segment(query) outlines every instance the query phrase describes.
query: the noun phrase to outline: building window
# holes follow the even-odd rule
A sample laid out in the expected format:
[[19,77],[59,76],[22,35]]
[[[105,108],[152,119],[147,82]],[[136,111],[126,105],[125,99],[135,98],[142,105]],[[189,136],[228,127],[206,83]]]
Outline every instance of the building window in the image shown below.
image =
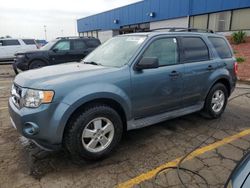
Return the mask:
[[208,15],[209,14],[205,14],[205,15],[194,16],[190,17],[190,25],[192,28],[203,29],[207,29]]
[[231,11],[226,11],[224,12],[214,13],[209,15],[209,21],[208,28],[214,31],[229,31],[230,29],[230,23],[231,15]]
[[246,9],[242,9],[236,10],[233,11],[232,20],[231,30],[235,30],[250,29],[250,8]]

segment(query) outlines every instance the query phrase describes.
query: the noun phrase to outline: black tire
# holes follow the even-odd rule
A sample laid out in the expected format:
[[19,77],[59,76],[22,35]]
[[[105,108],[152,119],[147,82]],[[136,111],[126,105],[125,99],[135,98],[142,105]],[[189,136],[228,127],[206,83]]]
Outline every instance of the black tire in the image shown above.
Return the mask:
[[[228,93],[227,89],[225,85],[221,83],[217,83],[212,87],[207,96],[206,99],[203,111],[202,110],[202,115],[203,115],[208,118],[213,119],[219,118],[223,113],[227,104],[228,98]],[[213,108],[212,99],[216,92],[217,92],[219,91],[223,92],[224,96],[224,104],[220,106],[222,106],[222,107],[219,111],[215,111]]]
[[[64,146],[71,154],[73,158],[79,160],[77,159],[97,160],[103,158],[107,156],[113,151],[120,141],[122,136],[123,128],[122,122],[120,117],[118,113],[112,108],[106,105],[96,104],[97,105],[92,105],[88,107],[82,112],[78,115],[70,120],[65,130],[63,142],[64,142]],[[85,128],[93,119],[94,119],[99,117],[103,117],[108,119],[113,123],[114,131],[113,138],[109,145],[103,150],[99,152],[91,152],[86,149],[83,145],[82,140],[82,135]]]
[[47,63],[41,60],[36,60],[32,61],[29,65],[29,69],[35,69],[43,67],[47,65]]

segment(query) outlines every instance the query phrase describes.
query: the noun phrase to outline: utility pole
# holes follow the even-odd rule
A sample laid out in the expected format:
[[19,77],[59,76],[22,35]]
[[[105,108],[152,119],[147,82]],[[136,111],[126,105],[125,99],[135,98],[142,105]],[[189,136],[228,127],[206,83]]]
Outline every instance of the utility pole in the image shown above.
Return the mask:
[[47,33],[45,32],[47,32],[46,29],[46,27],[48,26],[44,25],[44,30],[45,36],[45,40],[47,40]]

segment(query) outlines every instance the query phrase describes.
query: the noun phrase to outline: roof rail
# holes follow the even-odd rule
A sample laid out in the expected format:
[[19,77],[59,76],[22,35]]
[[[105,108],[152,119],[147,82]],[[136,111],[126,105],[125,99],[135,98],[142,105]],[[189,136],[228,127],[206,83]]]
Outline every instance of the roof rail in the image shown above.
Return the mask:
[[86,36],[68,36],[66,37],[58,37],[55,39],[72,39],[85,38],[96,38],[94,37],[88,36],[90,37]]
[[155,31],[163,30],[167,30],[168,28],[169,32],[195,32],[210,33],[214,33],[214,31],[209,29],[203,29],[195,28],[191,28],[187,27],[189,28],[181,27],[163,27],[165,28],[161,28],[150,30],[150,32]]

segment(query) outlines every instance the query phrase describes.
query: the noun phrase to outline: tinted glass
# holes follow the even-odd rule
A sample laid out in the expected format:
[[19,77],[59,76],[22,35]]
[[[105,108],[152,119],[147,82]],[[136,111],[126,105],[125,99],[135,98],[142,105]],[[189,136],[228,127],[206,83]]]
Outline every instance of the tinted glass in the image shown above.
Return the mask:
[[120,37],[115,37],[111,39],[104,43],[86,57],[83,61],[86,62],[95,62],[101,65],[111,67],[120,67],[128,63],[131,58],[135,54],[146,38],[145,36],[118,36]]
[[56,49],[60,51],[70,50],[70,42],[68,41],[62,41],[58,42],[55,46],[54,49]]
[[82,40],[74,40],[73,43],[73,49],[76,50],[82,50],[86,49],[86,46],[84,41]]
[[100,45],[100,42],[98,40],[94,40],[88,39],[90,40],[86,40],[86,44],[90,47],[93,47],[94,48]]
[[3,46],[9,46],[16,45],[20,45],[19,41],[17,40],[3,40]]
[[31,39],[23,39],[23,42],[28,45],[35,45],[35,43],[36,45],[35,40]]
[[188,63],[189,62],[195,62],[209,60],[209,52],[207,47],[205,43],[201,38],[195,37],[186,37],[182,38],[182,43],[184,51],[184,62]]
[[177,40],[174,38],[165,38],[163,39],[159,39],[153,42],[152,43],[145,52],[143,56],[144,57],[154,57],[158,58],[160,66],[177,64],[178,62],[178,51]]
[[213,45],[217,52],[220,58],[224,59],[227,58],[231,58],[232,56],[231,50],[230,49],[228,45],[224,39],[223,38],[215,37],[209,37],[209,39]]

